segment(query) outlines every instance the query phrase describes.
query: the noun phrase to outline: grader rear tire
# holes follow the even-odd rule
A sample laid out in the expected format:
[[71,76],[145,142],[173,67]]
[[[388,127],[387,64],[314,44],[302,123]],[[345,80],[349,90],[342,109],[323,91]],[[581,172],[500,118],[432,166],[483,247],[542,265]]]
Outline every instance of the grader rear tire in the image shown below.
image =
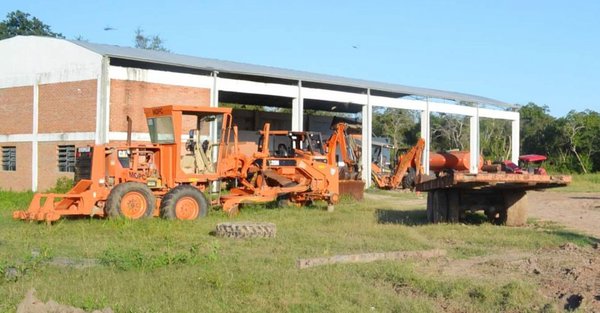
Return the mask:
[[276,228],[275,224],[271,223],[242,222],[233,223],[227,222],[225,223],[221,223],[216,226],[216,235],[220,237],[233,238],[272,238],[276,236]]
[[114,187],[110,192],[106,202],[106,212],[109,217],[123,217],[134,220],[152,216],[153,213],[156,206],[156,199],[147,185],[137,182],[125,182]]
[[208,211],[208,202],[203,193],[193,186],[189,185],[179,185],[166,194],[161,202],[160,211],[161,217],[168,219],[193,220],[206,216]]

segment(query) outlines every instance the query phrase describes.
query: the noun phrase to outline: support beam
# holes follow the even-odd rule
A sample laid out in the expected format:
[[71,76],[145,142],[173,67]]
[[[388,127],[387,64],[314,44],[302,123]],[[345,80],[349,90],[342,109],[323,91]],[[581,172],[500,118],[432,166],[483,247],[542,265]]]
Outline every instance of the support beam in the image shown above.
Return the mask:
[[362,129],[361,152],[362,178],[365,182],[365,188],[369,188],[371,185],[372,179],[371,181],[372,170],[371,166],[372,154],[372,107],[370,104],[370,89],[367,92],[367,103],[362,109]]
[[512,132],[511,136],[512,144],[511,153],[512,151],[511,158],[512,162],[513,162],[518,165],[518,161],[520,153],[520,122],[519,117],[517,114],[517,119],[512,121],[511,124]]
[[425,140],[425,145],[424,150],[422,156],[422,161],[424,173],[428,175],[430,170],[429,158],[430,152],[430,137],[431,139],[430,130],[430,117],[429,104],[428,100],[425,109],[426,110],[421,111],[421,138]]
[[297,97],[292,99],[292,131],[303,131],[304,111],[303,106],[304,104],[302,96],[302,83],[300,80],[298,83],[298,92]]
[[470,117],[470,173],[474,174],[478,174],[479,162],[480,149],[479,136],[479,120],[478,109],[477,107],[475,116]]
[[103,144],[108,143],[108,138],[110,118],[109,98],[110,96],[109,92],[110,88],[110,73],[109,57],[104,57],[102,61],[102,66],[100,75],[98,76],[97,85],[97,98],[96,121],[96,129],[95,144]]
[[39,121],[39,78],[36,78],[33,83],[33,88],[32,115],[32,138],[31,142],[32,146],[31,164],[32,168],[31,186],[31,190],[35,192],[37,191],[38,183],[38,172],[39,168],[38,164],[39,156],[38,137]]

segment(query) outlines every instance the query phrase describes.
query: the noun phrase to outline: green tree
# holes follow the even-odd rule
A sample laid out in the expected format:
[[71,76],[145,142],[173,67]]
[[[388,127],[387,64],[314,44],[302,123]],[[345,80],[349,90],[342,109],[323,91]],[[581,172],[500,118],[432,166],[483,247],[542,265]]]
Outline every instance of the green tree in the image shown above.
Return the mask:
[[411,111],[388,108],[384,109],[380,109],[373,112],[373,123],[372,128],[374,136],[390,138],[392,144],[398,148],[408,146],[416,143],[419,131],[415,116],[413,115]]
[[512,144],[511,127],[510,123],[504,120],[492,119],[480,119],[480,138],[481,152],[486,159],[499,160],[505,160],[510,159],[510,156]]
[[169,50],[164,47],[164,40],[157,35],[150,35],[148,36],[144,34],[144,30],[138,27],[135,32],[135,41],[134,39],[135,48],[169,52]]
[[551,149],[548,143],[552,141],[552,137],[548,138],[549,133],[548,128],[555,122],[555,118],[548,114],[548,106],[539,106],[534,103],[530,102],[526,105],[521,107],[519,111],[520,115],[520,126],[521,130],[520,135],[521,139],[520,150],[522,154],[539,154],[548,155]]
[[13,37],[19,35],[28,35],[45,36],[59,38],[66,38],[60,33],[56,33],[52,31],[50,26],[44,23],[36,17],[33,17],[28,13],[17,10],[7,14],[6,19],[0,23],[0,40]]
[[462,116],[450,115],[442,113],[439,114],[435,113],[430,117],[431,135],[431,150],[438,151],[445,151],[453,149],[464,150],[469,150],[469,131],[470,127],[469,120],[470,117],[466,116]]

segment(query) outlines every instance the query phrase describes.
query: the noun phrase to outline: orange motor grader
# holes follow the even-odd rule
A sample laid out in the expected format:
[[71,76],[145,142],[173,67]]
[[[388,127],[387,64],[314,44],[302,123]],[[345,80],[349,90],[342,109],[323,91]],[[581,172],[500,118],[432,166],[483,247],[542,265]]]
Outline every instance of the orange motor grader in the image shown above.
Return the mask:
[[276,201],[290,202],[300,205],[305,205],[317,200],[323,200],[327,202],[329,211],[333,211],[333,206],[339,199],[338,168],[327,163],[327,158],[324,154],[321,134],[316,132],[304,132],[277,130],[271,132],[270,124],[266,123],[260,134],[258,145],[259,151],[253,155],[253,164],[248,167],[243,178],[239,180],[243,186],[231,189],[229,194],[221,197],[224,211],[233,214],[237,211],[240,203],[260,203]]
[[[192,220],[207,215],[209,203],[203,192],[212,182],[230,179],[244,178],[251,161],[239,152],[237,148],[237,128],[232,126],[231,108],[218,108],[171,105],[144,109],[150,136],[151,144],[131,144],[129,140],[126,145],[98,145],[79,148],[77,152],[76,176],[78,180],[73,188],[65,194],[36,194],[27,211],[15,211],[12,216],[17,219],[53,222],[64,216],[122,216],[132,220],[155,215],[170,219]],[[191,125],[187,142],[183,144],[182,137],[184,124]]]

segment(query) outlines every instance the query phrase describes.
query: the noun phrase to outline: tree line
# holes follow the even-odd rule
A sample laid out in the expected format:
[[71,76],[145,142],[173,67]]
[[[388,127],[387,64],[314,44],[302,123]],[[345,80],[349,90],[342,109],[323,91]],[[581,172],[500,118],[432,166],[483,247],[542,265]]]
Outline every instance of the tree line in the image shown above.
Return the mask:
[[[590,110],[580,112],[572,111],[563,117],[555,118],[549,114],[549,108],[532,103],[517,107],[520,114],[520,154],[539,154],[547,156],[546,168],[552,171],[570,173],[588,173],[600,171],[600,113]],[[395,147],[402,148],[412,146],[420,135],[420,118],[418,112],[386,108],[375,110],[373,114],[373,132],[375,136],[387,137]],[[431,151],[469,150],[470,129],[469,116],[464,116],[433,113],[430,120]],[[510,121],[495,119],[481,118],[479,132],[481,152],[485,159],[496,161],[510,159],[512,143],[511,133],[512,129]]]

